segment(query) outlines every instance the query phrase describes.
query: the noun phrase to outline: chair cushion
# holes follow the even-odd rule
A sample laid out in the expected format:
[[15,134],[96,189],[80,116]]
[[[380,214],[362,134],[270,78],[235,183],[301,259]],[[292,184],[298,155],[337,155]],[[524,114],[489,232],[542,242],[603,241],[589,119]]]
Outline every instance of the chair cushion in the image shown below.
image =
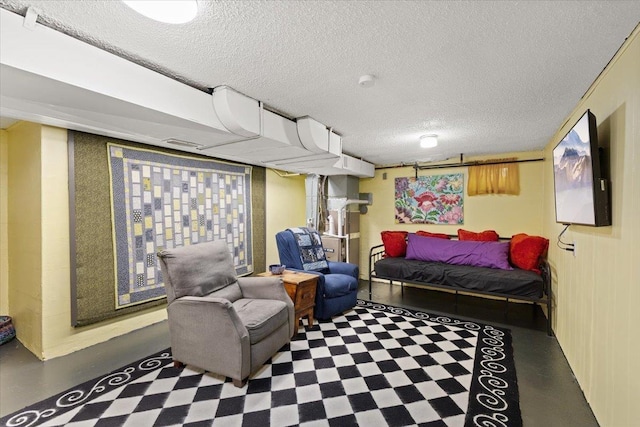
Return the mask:
[[158,253],[164,265],[163,273],[173,289],[176,299],[185,296],[203,296],[236,282],[236,272],[229,248],[223,239],[209,242],[195,244],[162,251]]
[[237,300],[243,298],[242,292],[237,281],[234,283],[224,288],[218,289],[207,296],[222,298],[226,299],[233,303]]
[[236,301],[232,304],[240,319],[249,332],[250,342],[252,345],[261,341],[281,326],[288,321],[288,313],[286,304],[281,300],[249,299],[243,298]]
[[325,297],[332,298],[346,295],[357,290],[358,286],[358,280],[354,277],[343,274],[325,274],[324,293]]

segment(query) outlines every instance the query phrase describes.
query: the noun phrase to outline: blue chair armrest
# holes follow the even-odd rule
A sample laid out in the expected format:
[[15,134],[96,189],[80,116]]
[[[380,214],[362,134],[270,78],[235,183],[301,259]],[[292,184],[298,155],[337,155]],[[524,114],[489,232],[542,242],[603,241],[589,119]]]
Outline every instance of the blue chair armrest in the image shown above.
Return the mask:
[[329,269],[332,274],[343,274],[351,276],[359,280],[359,268],[356,264],[345,262],[338,262],[328,261]]

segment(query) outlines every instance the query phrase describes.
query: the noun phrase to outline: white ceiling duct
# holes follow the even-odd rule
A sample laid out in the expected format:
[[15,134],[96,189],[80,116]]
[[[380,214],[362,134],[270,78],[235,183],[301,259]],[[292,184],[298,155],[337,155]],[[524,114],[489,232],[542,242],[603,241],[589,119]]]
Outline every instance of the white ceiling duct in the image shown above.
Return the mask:
[[329,153],[333,155],[337,158],[341,153],[341,137],[331,131],[323,124],[308,116],[295,119],[299,137],[302,144],[306,149],[314,153]]
[[342,173],[349,175],[352,175],[360,177],[373,177],[375,173],[375,166],[371,163],[365,161],[345,154],[342,154],[340,159],[338,163],[335,163],[342,169]]
[[[295,163],[302,159],[306,161],[329,158],[334,159],[335,155],[322,150],[312,152],[303,146],[298,136],[296,123],[272,112],[266,111],[260,106],[256,109],[252,99],[230,88],[225,88],[213,94],[224,94],[224,97],[217,97],[215,105],[216,113],[227,128],[237,134],[247,136],[240,139],[207,146],[200,148],[209,155],[224,158],[228,158],[252,164],[257,164],[272,167],[282,164]],[[243,124],[252,124],[250,120],[243,116],[261,117],[258,122],[260,131],[251,136],[252,130]],[[254,122],[253,132],[257,129]]]
[[225,128],[234,134],[246,137],[253,137],[260,136],[262,132],[261,125],[261,107],[258,101],[240,93],[227,86],[215,87],[212,96],[212,100],[215,112],[218,118]]
[[330,165],[325,166],[323,165],[315,167],[312,165],[306,165],[307,173],[313,173],[321,175],[350,175],[360,177],[373,177],[375,172],[375,168],[373,164],[342,153],[340,157],[337,161]]
[[[69,36],[38,24],[24,26],[25,18],[0,8],[0,115],[25,120],[195,153],[218,158],[302,173],[313,173],[318,168],[334,174],[351,174],[349,168],[335,168],[331,166],[341,161],[341,137],[322,124],[308,117],[293,121],[264,109],[260,102],[226,86],[217,87],[212,94],[201,91]],[[183,141],[178,146],[169,141]]]
[[1,8],[0,13],[0,79],[1,91],[0,114],[41,123],[158,145],[165,139],[170,138],[196,142],[227,141],[237,137],[227,131],[217,118],[211,103],[210,95],[88,44],[39,24],[29,27],[23,25],[25,18]]

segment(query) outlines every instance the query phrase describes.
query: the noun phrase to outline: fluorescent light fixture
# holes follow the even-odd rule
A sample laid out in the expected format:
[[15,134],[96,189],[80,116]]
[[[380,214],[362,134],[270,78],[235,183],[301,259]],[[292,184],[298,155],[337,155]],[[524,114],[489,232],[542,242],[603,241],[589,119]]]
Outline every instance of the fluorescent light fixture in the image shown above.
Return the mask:
[[181,24],[186,23],[192,20],[196,17],[198,10],[198,5],[196,0],[122,0],[124,4],[141,14],[156,21],[173,24]]
[[437,136],[438,135],[424,135],[420,137],[420,146],[423,148],[431,148],[436,147],[438,143]]
[[173,138],[171,138],[163,140],[164,143],[169,144],[180,146],[182,147],[197,148],[203,147],[203,145],[202,144],[185,141]]

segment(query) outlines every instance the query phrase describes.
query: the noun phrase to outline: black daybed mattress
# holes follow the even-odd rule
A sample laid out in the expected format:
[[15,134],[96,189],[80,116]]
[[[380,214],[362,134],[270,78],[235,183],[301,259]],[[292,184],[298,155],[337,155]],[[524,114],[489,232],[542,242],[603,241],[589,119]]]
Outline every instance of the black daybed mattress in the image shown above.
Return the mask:
[[399,257],[389,257],[375,261],[374,270],[377,277],[412,283],[443,285],[459,290],[465,290],[487,292],[534,298],[540,298],[543,294],[543,278],[534,272],[520,269],[508,270],[480,267],[456,265],[434,262],[428,262],[417,260],[409,260]]

